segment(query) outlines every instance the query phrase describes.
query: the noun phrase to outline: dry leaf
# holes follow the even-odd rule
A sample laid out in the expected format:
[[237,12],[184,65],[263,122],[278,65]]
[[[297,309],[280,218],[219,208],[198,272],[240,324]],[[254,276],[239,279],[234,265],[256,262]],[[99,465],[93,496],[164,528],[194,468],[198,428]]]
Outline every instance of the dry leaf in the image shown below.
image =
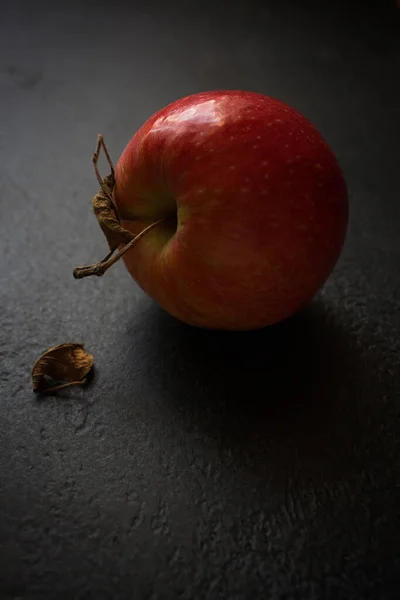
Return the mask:
[[51,348],[40,357],[33,367],[32,374],[33,391],[38,392],[56,391],[69,386],[77,384],[84,384],[88,375],[92,368],[94,361],[94,357],[84,350],[83,344],[75,343],[66,343]]
[[124,245],[130,242],[134,237],[133,233],[122,227],[117,216],[116,208],[112,200],[112,196],[114,184],[114,178],[112,174],[103,179],[102,185],[99,191],[93,199],[92,204],[95,215],[100,226],[107,240],[111,252],[114,252],[120,245]]
[[[79,279],[91,275],[102,275],[108,267],[108,262],[116,250],[121,246],[127,246],[135,237],[131,232],[122,227],[117,209],[113,201],[113,193],[115,182],[115,174],[114,167],[109,154],[102,135],[99,135],[96,149],[93,156],[93,163],[96,175],[100,185],[100,190],[94,197],[92,201],[92,207],[98,222],[107,240],[109,246],[110,252],[105,258],[97,263],[84,267],[76,267],[73,273],[75,278]],[[111,170],[111,174],[102,178],[98,169],[98,162],[101,149],[105,152]]]
[[[100,190],[93,199],[92,204],[93,209],[98,222],[107,240],[110,249],[110,253],[105,258],[98,262],[88,266],[76,267],[73,272],[74,278],[79,279],[92,275],[101,276],[129,250],[145,235],[153,228],[166,220],[166,218],[160,219],[142,230],[139,234],[135,235],[121,225],[120,219],[117,208],[113,201],[113,193],[115,182],[115,174],[114,167],[109,154],[102,135],[99,135],[96,149],[93,156],[93,163],[96,175],[100,185]],[[110,175],[102,178],[99,172],[97,165],[101,148],[103,149],[109,164],[111,171]],[[118,248],[121,249],[115,254]]]

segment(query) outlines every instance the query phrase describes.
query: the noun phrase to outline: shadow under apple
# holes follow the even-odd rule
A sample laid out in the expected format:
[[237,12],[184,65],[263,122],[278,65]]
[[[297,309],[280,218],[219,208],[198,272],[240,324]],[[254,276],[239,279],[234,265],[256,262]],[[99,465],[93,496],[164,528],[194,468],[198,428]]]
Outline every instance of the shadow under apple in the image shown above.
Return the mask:
[[[347,480],[361,473],[365,460],[366,444],[370,448],[376,435],[374,431],[376,415],[380,405],[363,406],[365,398],[371,395],[370,364],[360,357],[359,338],[346,328],[346,320],[336,305],[331,307],[321,294],[304,309],[286,321],[262,330],[238,333],[201,330],[182,324],[150,302],[140,316],[141,348],[148,370],[151,388],[161,414],[156,434],[166,435],[169,429],[173,445],[198,442],[206,455],[230,462],[230,468],[242,469],[258,478],[262,476],[318,482],[322,484]],[[137,323],[133,323],[126,335],[137,337]],[[137,352],[137,344],[129,347],[128,353]]]

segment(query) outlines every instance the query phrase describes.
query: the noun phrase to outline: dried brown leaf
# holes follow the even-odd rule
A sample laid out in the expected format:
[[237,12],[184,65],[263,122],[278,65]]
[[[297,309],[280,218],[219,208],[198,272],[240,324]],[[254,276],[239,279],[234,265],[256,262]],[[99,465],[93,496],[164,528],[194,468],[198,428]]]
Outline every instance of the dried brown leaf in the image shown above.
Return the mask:
[[[92,206],[99,225],[108,242],[110,252],[105,258],[98,262],[84,267],[76,267],[73,272],[74,277],[78,279],[92,275],[101,276],[109,267],[109,261],[117,249],[121,246],[126,247],[135,237],[130,231],[122,227],[118,211],[113,200],[113,192],[115,184],[115,174],[114,167],[109,154],[102,135],[99,134],[96,149],[93,155],[93,164],[96,176],[100,186],[99,192],[94,197],[92,201]],[[111,173],[103,178],[101,176],[98,169],[98,162],[101,149],[103,149],[111,169]]]
[[132,233],[121,226],[116,208],[112,200],[114,184],[114,177],[112,173],[111,175],[104,177],[100,190],[93,199],[92,204],[93,209],[98,222],[107,240],[111,252],[114,252],[120,245],[124,245],[130,242],[135,237]]
[[[99,135],[96,149],[93,155],[93,164],[96,176],[100,186],[100,190],[93,199],[92,204],[95,215],[100,226],[107,240],[109,246],[110,252],[105,258],[100,261],[90,265],[76,267],[73,271],[73,275],[75,279],[79,279],[93,275],[101,276],[129,250],[145,235],[152,229],[166,220],[166,217],[162,218],[146,227],[136,236],[122,226],[117,208],[113,201],[113,192],[115,184],[115,174],[114,167],[109,154],[102,135]],[[103,149],[109,164],[111,171],[110,175],[102,178],[99,172],[97,165],[101,149]]]
[[89,373],[93,366],[94,361],[94,357],[84,350],[83,344],[77,343],[65,343],[58,346],[50,348],[37,360],[32,369],[32,375],[33,391],[40,392],[54,391],[77,384],[84,384]]

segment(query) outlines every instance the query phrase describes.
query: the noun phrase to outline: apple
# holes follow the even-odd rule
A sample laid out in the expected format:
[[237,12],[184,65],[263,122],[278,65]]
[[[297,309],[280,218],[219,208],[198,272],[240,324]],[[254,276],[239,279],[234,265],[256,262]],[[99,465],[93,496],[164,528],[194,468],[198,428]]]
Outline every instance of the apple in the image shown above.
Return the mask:
[[290,316],[312,298],[330,274],[340,254],[346,234],[348,219],[348,198],[345,180],[334,154],[315,127],[303,116],[285,103],[258,93],[242,91],[213,91],[193,95],[177,100],[153,115],[135,134],[121,155],[115,170],[114,202],[118,209],[123,227],[136,234],[155,221],[164,219],[149,231],[123,256],[127,268],[140,287],[168,312],[184,322],[200,327],[233,330],[249,330],[273,324]]

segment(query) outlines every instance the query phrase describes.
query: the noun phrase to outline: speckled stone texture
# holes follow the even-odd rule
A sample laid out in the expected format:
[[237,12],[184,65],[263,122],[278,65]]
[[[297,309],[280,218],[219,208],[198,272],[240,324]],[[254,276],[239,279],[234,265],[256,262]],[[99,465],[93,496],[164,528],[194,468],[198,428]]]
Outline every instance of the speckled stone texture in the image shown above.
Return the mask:
[[[339,600],[397,600],[400,592],[400,305],[399,266],[400,12],[394,3],[255,2],[157,3],[4,0],[1,5],[0,30],[0,358],[1,362],[0,447],[0,596],[2,600]],[[90,160],[98,132],[102,131],[115,160],[136,128],[155,110],[182,95],[211,88],[241,88],[264,92],[292,104],[315,123],[338,155],[352,194],[348,241],[336,270],[318,297],[299,315],[271,329],[247,334],[222,334],[190,329],[163,313],[137,288],[120,263],[102,279],[72,280],[72,267],[104,256],[107,247],[91,212],[90,201],[97,188]],[[83,341],[96,358],[97,373],[91,386],[42,399],[30,392],[30,367],[47,347],[70,340]]]

